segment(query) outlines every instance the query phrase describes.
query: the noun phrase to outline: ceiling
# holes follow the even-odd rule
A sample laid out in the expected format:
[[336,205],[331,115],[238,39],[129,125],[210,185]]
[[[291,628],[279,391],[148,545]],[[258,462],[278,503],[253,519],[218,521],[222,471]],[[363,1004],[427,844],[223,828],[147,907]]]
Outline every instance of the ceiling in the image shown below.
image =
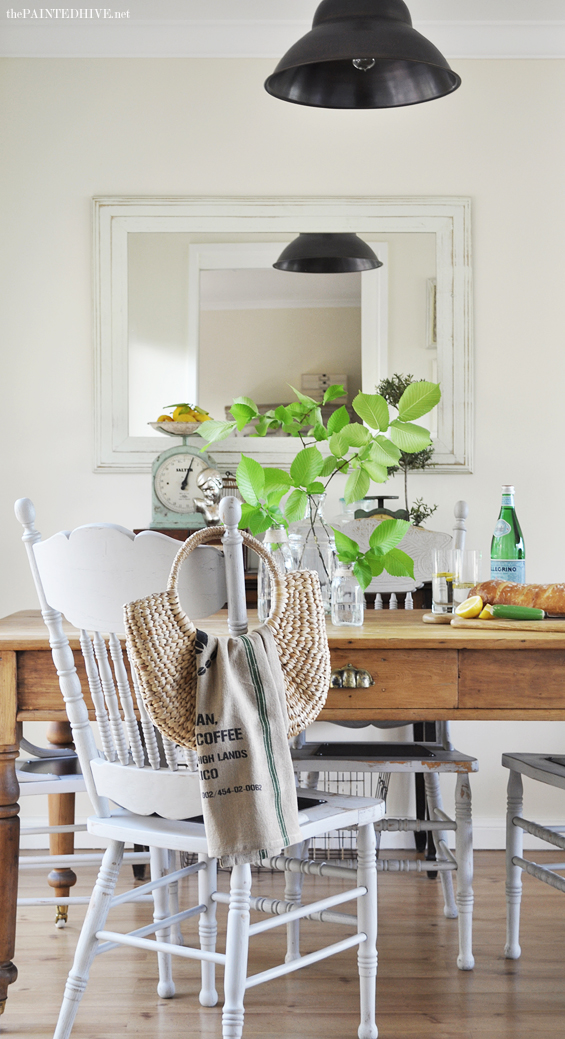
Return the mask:
[[[0,56],[45,57],[242,57],[277,58],[310,27],[317,0],[132,0],[115,3],[109,8],[56,8],[23,6],[16,0],[12,8],[5,6],[0,15]],[[425,35],[449,58],[565,58],[565,0],[407,0],[415,27]],[[102,18],[105,9],[112,15],[123,10],[124,17]],[[91,17],[76,17],[81,12],[93,12]],[[10,11],[22,13],[21,17],[7,17]],[[63,10],[70,16],[61,19]]]

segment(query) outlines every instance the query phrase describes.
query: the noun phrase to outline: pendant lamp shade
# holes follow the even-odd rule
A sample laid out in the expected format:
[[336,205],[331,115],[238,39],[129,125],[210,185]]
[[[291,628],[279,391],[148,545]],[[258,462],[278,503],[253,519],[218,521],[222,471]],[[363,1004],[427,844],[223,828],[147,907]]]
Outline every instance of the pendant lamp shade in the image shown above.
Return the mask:
[[408,8],[402,0],[323,0],[315,12],[312,30],[291,47],[265,82],[265,88],[271,95],[293,103],[316,107],[343,109],[385,108],[410,105],[432,100],[451,93],[459,87],[461,80],[434,45],[414,29]]
[[349,273],[375,269],[383,265],[368,244],[361,239],[354,233],[302,233],[287,245],[274,265],[275,269],[300,273]]

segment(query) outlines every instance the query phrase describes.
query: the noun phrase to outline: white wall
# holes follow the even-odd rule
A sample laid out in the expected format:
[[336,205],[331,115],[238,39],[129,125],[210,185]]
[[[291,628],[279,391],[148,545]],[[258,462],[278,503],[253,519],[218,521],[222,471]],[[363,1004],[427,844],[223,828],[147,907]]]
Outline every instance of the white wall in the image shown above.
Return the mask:
[[[0,138],[5,152],[0,175],[4,213],[0,277],[4,315],[0,417],[2,452],[0,615],[36,605],[12,509],[14,498],[29,494],[37,503],[39,528],[46,534],[99,518],[137,527],[149,521],[149,477],[93,474],[91,252],[90,197],[98,194],[341,195],[471,195],[474,201],[476,409],[476,466],[474,475],[413,477],[411,494],[440,504],[433,525],[449,530],[453,501],[464,497],[470,504],[469,542],[487,553],[502,482],[516,482],[518,510],[526,537],[529,581],[565,580],[565,565],[560,518],[565,510],[565,489],[561,474],[563,427],[565,220],[564,136],[565,61],[456,61],[464,85],[452,96],[422,106],[378,112],[332,112],[292,106],[269,98],[261,86],[273,63],[261,60],[129,59],[5,59],[1,64]],[[503,817],[504,781],[499,765],[500,750],[540,746],[565,750],[563,724],[467,724],[455,726],[458,743],[479,755],[482,770],[474,785],[476,814],[485,831]],[[546,818],[557,814],[546,790],[537,795]]]

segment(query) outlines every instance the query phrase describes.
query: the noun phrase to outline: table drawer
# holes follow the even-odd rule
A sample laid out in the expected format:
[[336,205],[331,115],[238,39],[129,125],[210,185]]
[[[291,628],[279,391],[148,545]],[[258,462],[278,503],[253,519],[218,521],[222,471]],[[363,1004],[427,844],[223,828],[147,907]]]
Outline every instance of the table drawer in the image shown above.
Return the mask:
[[399,650],[384,651],[376,650],[336,649],[331,652],[332,670],[339,669],[350,663],[357,668],[366,670],[373,676],[374,684],[366,688],[330,688],[325,709],[343,710],[346,717],[348,711],[368,709],[377,710],[381,718],[401,717],[402,710],[416,710],[421,708],[427,712],[436,708],[441,711],[456,709],[458,692],[458,667],[456,650]]
[[505,649],[501,650],[460,650],[459,709],[520,710],[565,709],[565,651],[552,649],[518,650]]

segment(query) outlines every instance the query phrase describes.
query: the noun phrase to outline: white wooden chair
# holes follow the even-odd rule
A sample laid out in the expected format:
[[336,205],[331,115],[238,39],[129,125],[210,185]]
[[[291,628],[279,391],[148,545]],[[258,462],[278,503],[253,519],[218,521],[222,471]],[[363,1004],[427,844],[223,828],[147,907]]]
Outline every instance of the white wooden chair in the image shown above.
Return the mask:
[[[27,532],[30,561],[80,762],[94,809],[87,831],[108,843],[67,983],[54,1039],[68,1039],[95,955],[120,945],[157,953],[159,977],[158,994],[165,999],[174,995],[171,955],[201,961],[201,1005],[216,1005],[215,965],[224,966],[223,1039],[238,1039],[242,1034],[245,990],[357,945],[361,1008],[360,1039],[375,1039],[376,919],[375,823],[383,817],[384,803],[372,799],[323,794],[322,803],[310,796],[299,816],[302,843],[335,828],[354,827],[357,831],[357,868],[303,860],[291,854],[274,856],[267,862],[288,875],[305,873],[338,878],[349,886],[310,905],[250,896],[251,872],[249,864],[232,867],[229,896],[216,890],[216,862],[209,857],[204,826],[196,818],[202,815],[199,782],[190,751],[183,761],[174,745],[164,739],[167,767],[162,766],[153,729],[133,681],[133,697],[119,634],[123,630],[122,604],[165,587],[171,560],[167,555],[169,539],[151,530],[136,536],[122,528],[101,524],[62,533],[42,543],[34,527],[34,508],[27,498],[17,503],[17,512]],[[107,928],[107,913],[129,896],[113,896],[126,841],[151,847],[151,882],[135,889],[135,898],[151,893],[154,899],[154,922],[123,935]],[[183,605],[194,617],[213,613],[226,602],[220,553],[204,546],[191,554],[180,575],[187,593],[197,585],[197,603]],[[241,536],[236,527],[242,510],[234,497],[221,502],[226,531],[223,540],[228,572],[229,626],[232,634],[244,634],[246,623]],[[287,924],[287,961],[247,978],[248,937]],[[304,917],[343,925],[351,932],[342,940],[301,957],[293,941],[297,921]],[[97,749],[70,645],[63,631],[61,613],[78,629],[103,749]],[[171,889],[183,875],[198,873],[198,905],[179,911],[169,907]],[[171,930],[196,914],[199,918],[199,949],[171,940]],[[216,905],[219,901],[229,903],[225,954],[216,952]],[[170,851],[197,853],[198,862],[170,872]],[[335,912],[333,908],[355,899],[357,915]],[[249,925],[250,908],[268,914],[268,919]],[[140,740],[134,696],[144,738]],[[110,665],[104,632],[109,632]],[[109,797],[121,807],[111,811]],[[202,581],[202,568],[208,566],[208,573]]]
[[[417,850],[425,850],[427,833],[433,837],[426,860],[378,859],[378,871],[427,872],[429,876],[439,873],[443,891],[445,917],[458,919],[459,943],[457,966],[462,970],[471,970],[475,964],[472,952],[473,868],[470,774],[478,770],[477,760],[454,749],[450,741],[449,722],[419,723],[426,735],[413,743],[356,742],[304,743],[293,750],[296,768],[307,773],[309,786],[318,789],[343,785],[346,776],[364,774],[378,781],[371,784],[377,795],[386,801],[391,774],[411,772],[422,785],[425,802],[416,819],[386,818],[376,826],[377,831],[412,831],[416,839],[423,839]],[[384,609],[382,595],[390,592],[389,609],[398,609],[398,593],[405,593],[404,609],[413,609],[412,592],[432,575],[432,547],[443,547],[452,542],[454,548],[462,549],[465,543],[467,503],[459,500],[454,507],[455,522],[453,536],[411,528],[401,544],[415,560],[415,581],[382,575],[370,584],[377,593],[375,609]],[[441,773],[457,774],[454,819],[445,814],[439,779]],[[366,548],[374,524],[370,518],[347,522],[342,529]],[[391,729],[409,725],[412,721],[336,722],[341,727],[362,728],[372,724],[378,728]],[[455,854],[448,848],[448,833],[455,830]],[[452,875],[457,873],[457,897],[454,896]],[[339,675],[333,674],[332,683],[339,684]]]
[[565,870],[565,861],[561,861],[539,864],[523,857],[523,833],[529,833],[561,851],[565,851],[565,825],[548,826],[523,818],[523,776],[544,784],[565,790],[565,756],[558,754],[553,755],[530,753],[504,753],[502,757],[502,765],[509,770],[507,793],[506,852],[506,890],[507,918],[505,956],[510,959],[518,959],[521,954],[519,939],[521,898],[522,894],[522,873],[526,872],[535,878],[565,893],[565,878],[559,874]]

